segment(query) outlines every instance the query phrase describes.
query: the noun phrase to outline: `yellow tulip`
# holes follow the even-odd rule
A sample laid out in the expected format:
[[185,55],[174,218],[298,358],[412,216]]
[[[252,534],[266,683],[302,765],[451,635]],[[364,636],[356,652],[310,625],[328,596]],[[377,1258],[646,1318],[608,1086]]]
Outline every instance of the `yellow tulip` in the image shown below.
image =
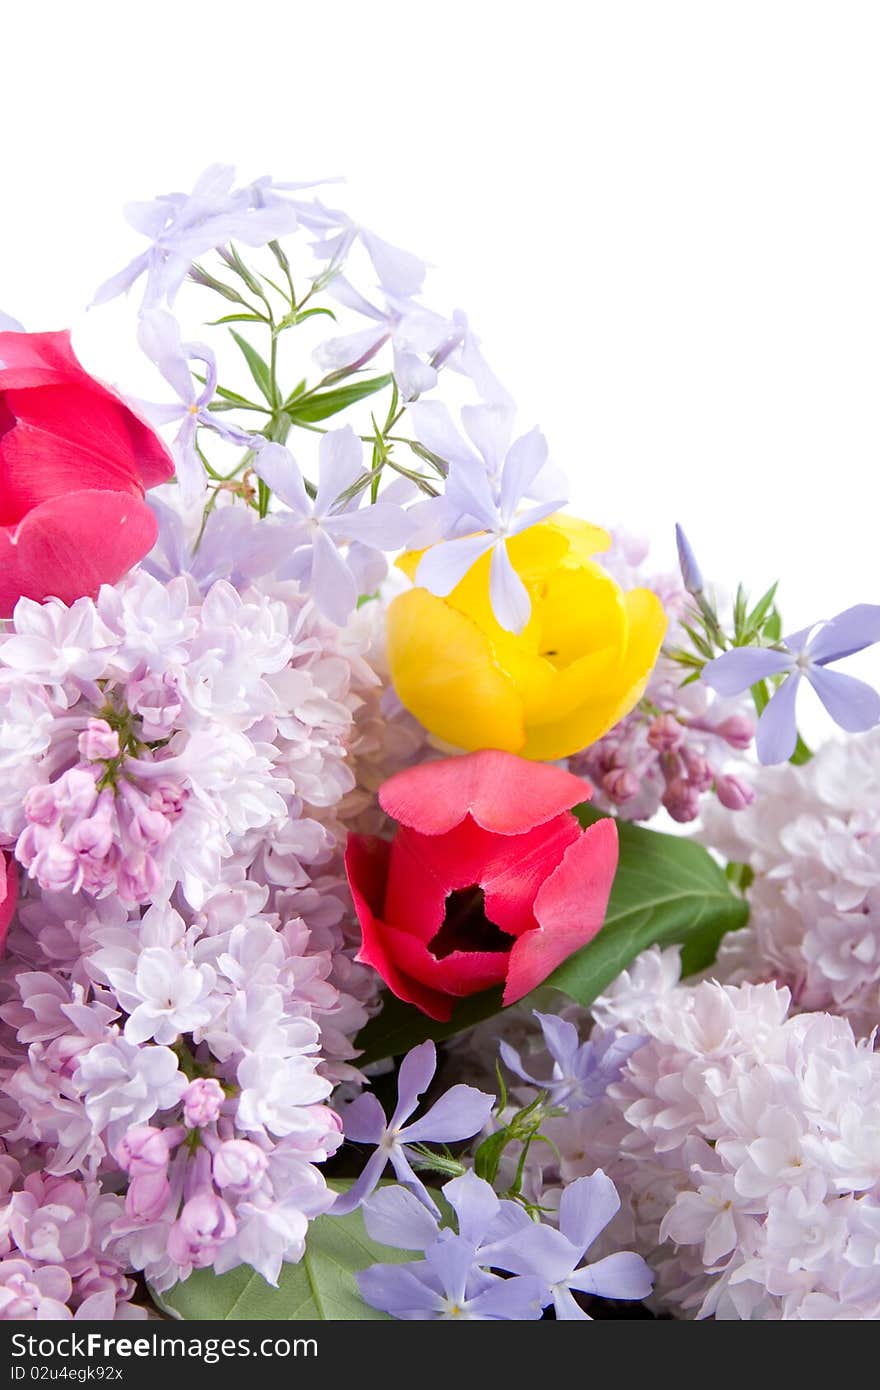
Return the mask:
[[[588,747],[624,717],[642,697],[668,625],[656,594],[643,588],[624,592],[593,558],[611,543],[606,531],[558,514],[507,541],[509,558],[531,597],[532,611],[528,624],[518,635],[504,630],[493,616],[489,596],[489,555],[480,559],[456,588],[443,599],[418,586],[394,598],[387,615],[387,637],[391,679],[402,702],[433,735],[462,749],[498,748],[538,760],[556,760]],[[411,551],[398,563],[413,578],[421,554]]]

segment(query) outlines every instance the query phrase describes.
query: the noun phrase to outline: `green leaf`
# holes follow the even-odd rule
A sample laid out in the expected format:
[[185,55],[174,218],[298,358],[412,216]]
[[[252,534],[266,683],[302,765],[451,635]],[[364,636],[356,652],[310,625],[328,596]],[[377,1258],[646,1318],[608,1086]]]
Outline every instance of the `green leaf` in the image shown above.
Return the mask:
[[327,418],[336,414],[357,402],[374,394],[389,385],[392,379],[391,373],[324,391],[313,391],[284,403],[295,423],[313,423]]
[[237,313],[227,315],[212,321],[208,321],[207,326],[215,326],[227,324],[233,322],[254,322],[267,324],[268,320],[264,316],[253,313]]
[[257,351],[250,343],[234,330],[230,328],[231,335],[244,356],[252,376],[256,384],[269,405],[273,405],[271,375],[269,367]]
[[756,633],[760,630],[765,619],[769,614],[774,601],[778,585],[778,580],[765,593],[748,616],[747,625],[748,631]]
[[[415,1252],[405,1252],[377,1244],[368,1237],[360,1210],[343,1217],[321,1216],[309,1225],[304,1256],[298,1264],[283,1264],[277,1289],[271,1286],[247,1264],[217,1277],[209,1268],[194,1271],[188,1279],[162,1294],[152,1294],[160,1309],[183,1320],[262,1320],[285,1321],[329,1320],[387,1320],[387,1316],[362,1302],[354,1277],[355,1272],[375,1263],[398,1263],[416,1258]],[[348,1183],[336,1183],[337,1189],[347,1187]]]
[[[702,846],[683,838],[618,821],[620,857],[604,925],[596,937],[557,968],[541,988],[552,986],[587,1007],[641,951],[653,944],[681,943],[684,974],[692,973],[711,964],[723,934],[746,925],[748,904],[732,892],[722,870]],[[448,1023],[438,1023],[388,994],[381,1013],[367,1024],[356,1040],[364,1052],[360,1065],[396,1055],[429,1038],[440,1041],[501,1011],[501,990],[496,988],[460,1002]],[[585,826],[601,816],[586,804],[575,811]]]

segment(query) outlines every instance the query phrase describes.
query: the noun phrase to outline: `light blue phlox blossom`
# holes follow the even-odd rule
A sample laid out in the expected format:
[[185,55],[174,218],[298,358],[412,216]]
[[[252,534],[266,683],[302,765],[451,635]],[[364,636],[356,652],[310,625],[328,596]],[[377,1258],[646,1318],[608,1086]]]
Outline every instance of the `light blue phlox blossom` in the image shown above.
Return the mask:
[[357,291],[341,274],[330,283],[329,292],[339,303],[371,321],[371,327],[326,340],[314,353],[316,361],[327,371],[353,370],[366,364],[388,341],[392,345],[394,374],[402,399],[409,402],[437,384],[437,370],[425,357],[430,357],[445,341],[449,332],[449,323],[439,315],[407,298],[386,293],[384,310],[373,304]]
[[535,1320],[542,1316],[542,1281],[532,1276],[518,1276],[506,1279],[487,1273],[475,1265],[472,1246],[465,1238],[454,1235],[433,1245],[425,1253],[424,1260],[402,1264],[376,1264],[359,1272],[356,1276],[361,1295],[369,1305],[402,1320]]
[[0,311],[0,332],[24,332],[23,326],[19,321],[8,315]]
[[796,699],[802,678],[807,680],[836,724],[848,733],[863,732],[880,722],[880,695],[867,683],[842,673],[829,671],[827,667],[880,641],[880,605],[862,604],[849,608],[827,622],[805,628],[783,639],[776,647],[740,647],[727,651],[704,666],[701,679],[722,696],[735,695],[771,677],[784,677],[759,718],[755,744],[759,759],[765,766],[789,760],[797,744]]
[[617,1080],[626,1061],[646,1040],[635,1034],[616,1036],[610,1032],[595,1042],[581,1043],[577,1029],[573,1024],[554,1015],[541,1013],[536,1010],[534,1014],[542,1029],[546,1049],[553,1061],[552,1075],[540,1080],[525,1069],[519,1053],[505,1041],[500,1042],[500,1054],[506,1066],[524,1081],[547,1092],[550,1104],[570,1110],[583,1109],[601,1099],[610,1084]]
[[268,202],[254,191],[262,184],[234,188],[235,171],[233,166],[216,164],[203,171],[190,193],[168,193],[148,202],[129,203],[124,211],[129,224],[149,239],[151,246],[98,288],[92,303],[97,306],[129,290],[141,276],[146,276],[142,309],[154,307],[165,301],[171,304],[197,257],[234,240],[249,246],[261,246],[296,229],[297,215],[292,203],[279,199]]
[[141,563],[141,567],[165,584],[179,575],[188,575],[204,595],[217,580],[224,579],[240,590],[256,578],[276,571],[289,556],[290,544],[289,534],[273,516],[260,521],[253,509],[238,504],[214,508],[207,516],[198,550],[191,550],[181,513],[151,492],[146,499],[157,518],[159,530],[157,541],[153,549]]
[[682,527],[676,522],[675,531],[680,570],[685,589],[692,595],[696,596],[702,592],[704,585],[703,578],[692,547]]
[[405,1123],[417,1108],[419,1098],[429,1085],[436,1071],[436,1047],[429,1040],[411,1050],[401,1062],[398,1079],[398,1102],[389,1122],[375,1094],[365,1092],[344,1108],[342,1114],[343,1130],[347,1140],[376,1146],[360,1176],[350,1189],[339,1197],[333,1207],[333,1215],[344,1214],[353,1210],[374,1190],[389,1161],[399,1181],[408,1185],[435,1217],[440,1216],[436,1204],[410,1164],[408,1153],[409,1145],[425,1143],[449,1143],[472,1137],[482,1129],[493,1107],[495,1098],[470,1086],[458,1084],[446,1091],[421,1118],[410,1124]]
[[625,1251],[614,1252],[591,1264],[581,1264],[586,1253],[620,1208],[620,1201],[613,1183],[600,1168],[591,1175],[577,1179],[565,1187],[560,1200],[558,1229],[542,1224],[533,1224],[506,1247],[504,1267],[516,1273],[533,1275],[544,1283],[544,1303],[552,1302],[558,1320],[590,1319],[573,1297],[573,1290],[605,1298],[640,1300],[651,1292],[653,1277],[645,1261],[636,1253]]
[[[184,503],[189,504],[200,496],[205,486],[205,470],[195,445],[196,432],[199,427],[210,429],[221,438],[240,447],[259,448],[264,442],[263,438],[229,425],[209,409],[217,384],[217,370],[214,354],[208,346],[196,342],[182,343],[178,322],[166,309],[154,309],[144,312],[138,328],[138,340],[142,349],[179,397],[179,403],[144,406],[152,421],[157,424],[181,421],[174,443],[177,477]],[[205,385],[199,389],[190,369],[190,361],[197,361],[205,367]]]
[[378,277],[380,287],[390,295],[408,298],[420,293],[427,269],[423,261],[411,253],[389,243],[358,223],[342,210],[328,208],[318,200],[307,202],[297,202],[296,209],[299,222],[316,234],[318,239],[311,246],[318,257],[331,263],[334,267],[341,268],[356,242],[360,242],[367,254]]
[[362,443],[350,426],[325,433],[319,447],[319,478],[314,500],[309,496],[301,471],[289,450],[276,442],[264,445],[254,463],[254,470],[289,509],[288,522],[293,553],[290,565],[280,576],[305,581],[318,609],[333,622],[341,626],[346,622],[357,602],[362,574],[368,567],[371,553],[396,550],[407,543],[410,531],[407,513],[397,503],[382,499],[361,505],[369,497],[366,487],[348,500],[340,500],[364,474]]
[[[440,596],[448,595],[482,556],[490,553],[490,595],[495,618],[506,630],[520,632],[529,619],[531,605],[526,588],[512,566],[507,551],[506,541],[546,518],[566,503],[558,472],[548,464],[546,440],[537,428],[510,443],[512,412],[506,404],[465,406],[460,413],[470,444],[457,431],[446,408],[438,402],[425,402],[409,407],[418,440],[449,466],[444,496],[415,509],[421,531],[413,545],[429,547],[421,559],[415,577],[417,584]],[[523,512],[519,510],[524,501],[532,502]]]

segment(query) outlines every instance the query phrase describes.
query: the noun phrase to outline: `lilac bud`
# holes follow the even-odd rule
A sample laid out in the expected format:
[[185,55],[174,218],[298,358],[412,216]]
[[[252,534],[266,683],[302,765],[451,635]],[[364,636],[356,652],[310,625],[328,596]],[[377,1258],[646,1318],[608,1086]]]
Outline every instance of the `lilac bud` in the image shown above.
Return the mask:
[[667,784],[662,800],[664,806],[672,818],[679,823],[685,823],[693,820],[698,816],[699,802],[699,793],[691,783],[682,778],[675,778]]
[[681,526],[677,523],[675,529],[680,569],[685,589],[693,596],[699,595],[704,587],[704,582],[692,548]]
[[221,1144],[213,1158],[213,1179],[219,1187],[241,1197],[252,1192],[259,1186],[267,1167],[266,1154],[253,1142],[245,1140],[230,1140]]
[[178,1219],[171,1228],[167,1240],[167,1250],[172,1259],[180,1265],[191,1265],[197,1268],[206,1267],[213,1263],[219,1243],[234,1236],[236,1229],[235,1218],[226,1203],[212,1192],[207,1190],[193,1196],[185,1204]]
[[125,1200],[125,1209],[128,1216],[142,1222],[154,1222],[160,1219],[166,1207],[171,1191],[171,1186],[164,1172],[146,1172],[130,1180]]
[[735,812],[744,809],[753,803],[755,799],[755,792],[749,785],[734,775],[724,775],[716,779],[715,789],[718,799],[725,808]]
[[652,721],[647,734],[647,741],[652,748],[661,753],[669,753],[680,748],[685,738],[685,732],[678,720],[672,715],[667,713],[659,716]]
[[45,826],[51,825],[58,819],[59,810],[53,785],[38,785],[31,788],[25,795],[23,803],[24,813],[30,823]]
[[164,1130],[148,1125],[136,1125],[129,1128],[115,1147],[114,1155],[121,1168],[133,1177],[156,1172],[165,1173],[172,1149],[179,1142],[183,1132],[178,1127]]
[[80,768],[72,768],[53,785],[59,810],[79,819],[90,814],[97,798],[96,778],[90,771]]
[[616,768],[606,773],[602,780],[602,788],[611,800],[619,804],[630,800],[637,795],[640,789],[640,783],[638,778],[630,769],[622,768]]
[[119,756],[120,749],[118,733],[103,719],[90,719],[85,730],[78,737],[78,748],[82,757],[89,761],[109,760]]
[[58,840],[48,844],[37,853],[29,866],[30,877],[35,878],[45,891],[60,892],[66,889],[78,891],[83,877],[78,857],[72,848]]
[[200,1127],[214,1123],[218,1118],[225,1099],[225,1094],[221,1085],[215,1078],[196,1078],[187,1088],[183,1096],[183,1116],[185,1125],[191,1129]]
[[722,738],[733,748],[743,750],[749,747],[754,737],[755,731],[754,722],[747,716],[743,714],[737,714],[728,717],[714,727],[713,732]]
[[706,759],[685,746],[681,751],[681,758],[687,773],[687,779],[693,786],[698,793],[708,790],[716,778],[713,770]]

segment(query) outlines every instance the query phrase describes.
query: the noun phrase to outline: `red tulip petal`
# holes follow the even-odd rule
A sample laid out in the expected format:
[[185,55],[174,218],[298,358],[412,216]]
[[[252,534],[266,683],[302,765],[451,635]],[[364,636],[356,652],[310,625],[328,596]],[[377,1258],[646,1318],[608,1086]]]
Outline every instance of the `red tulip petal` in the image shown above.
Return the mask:
[[383,914],[386,921],[426,941],[435,935],[443,921],[446,898],[450,892],[481,882],[487,864],[497,856],[499,846],[508,844],[507,840],[483,830],[469,818],[443,836],[425,836],[404,827],[399,830],[393,842]]
[[16,906],[18,891],[18,880],[17,867],[14,859],[10,856],[6,857],[0,851],[0,952],[2,952]]
[[419,765],[400,772],[385,782],[378,793],[381,807],[390,817],[427,835],[442,835],[460,823],[469,812],[480,826],[500,834],[523,833],[590,798],[590,787],[582,779],[551,765],[532,762],[500,750],[490,749],[462,756]]
[[94,595],[102,583],[115,583],[152,548],[157,536],[157,522],[144,500],[126,493],[92,490],[54,498],[33,509],[17,528],[0,528],[0,616],[10,615],[19,597],[24,596],[40,601],[52,595],[69,604],[84,595]]
[[60,384],[79,378],[91,380],[73,352],[70,331],[64,330],[44,333],[0,332],[0,391]]
[[617,829],[613,820],[604,817],[589,828],[566,851],[561,863],[539,891],[535,900],[535,915],[540,926],[518,938],[512,949],[503,1001],[505,1006],[517,1002],[543,981],[556,967],[595,936],[602,926],[617,865],[618,853]]
[[567,812],[523,836],[507,837],[499,843],[504,847],[487,866],[479,881],[484,888],[486,915],[504,931],[517,937],[537,926],[534,907],[538,893],[562,861],[569,847],[580,839],[582,831],[575,817]]
[[357,958],[361,962],[371,965],[394,994],[405,1002],[413,1004],[436,1021],[447,1021],[451,1016],[452,1004],[450,999],[410,978],[399,968],[387,942],[388,930],[379,917],[384,896],[391,845],[377,837],[350,834],[346,845],[345,865],[356,913],[362,929],[362,942]]
[[383,932],[386,947],[393,957],[395,965],[403,970],[411,982],[417,982],[440,992],[440,996],[466,997],[502,983],[507,975],[510,953],[506,951],[453,951],[439,960],[424,942],[402,931],[386,925]]

